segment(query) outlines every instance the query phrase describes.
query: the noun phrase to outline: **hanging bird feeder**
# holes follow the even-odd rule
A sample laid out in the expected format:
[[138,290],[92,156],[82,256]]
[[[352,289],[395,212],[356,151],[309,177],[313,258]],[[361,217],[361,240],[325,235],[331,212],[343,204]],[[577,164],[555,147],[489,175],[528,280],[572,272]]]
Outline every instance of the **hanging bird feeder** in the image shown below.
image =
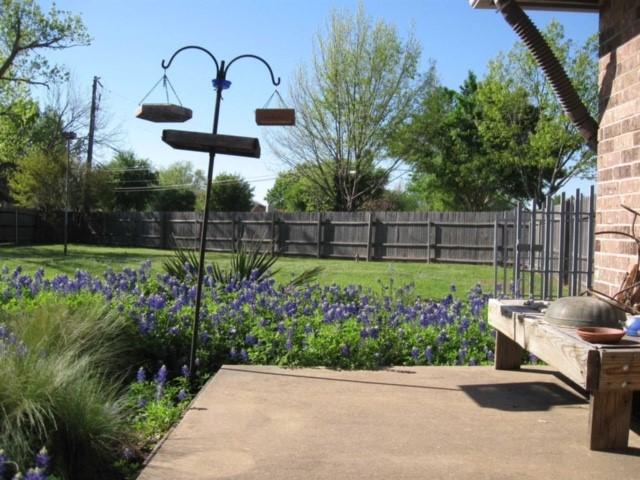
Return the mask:
[[187,131],[173,130],[163,130],[162,140],[173,148],[185,150],[215,153],[247,157],[260,158],[261,151],[259,140],[255,138]]
[[[165,73],[141,101],[136,113],[136,117],[142,119],[158,123],[179,123],[184,122],[192,118],[192,110],[183,106],[174,88]],[[166,103],[141,103],[150,95],[160,82],[162,82],[166,98]],[[169,88],[170,88],[179,104],[171,103],[169,97]]]
[[[285,103],[277,89],[276,89],[268,100],[264,107],[261,109],[256,109],[255,114],[256,124],[262,126],[291,126],[295,125],[295,109],[286,108]],[[278,97],[279,101],[284,108],[267,108],[269,104],[274,96]]]

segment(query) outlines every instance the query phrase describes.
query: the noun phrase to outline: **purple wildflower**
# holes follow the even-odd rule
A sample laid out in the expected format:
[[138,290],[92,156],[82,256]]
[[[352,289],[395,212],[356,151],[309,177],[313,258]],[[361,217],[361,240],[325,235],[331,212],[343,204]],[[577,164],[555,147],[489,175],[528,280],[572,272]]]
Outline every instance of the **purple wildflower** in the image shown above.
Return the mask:
[[348,357],[350,353],[350,350],[348,345],[343,344],[340,348],[340,354],[344,357]]
[[177,395],[177,398],[179,402],[181,402],[185,400],[188,396],[187,391],[186,393],[185,389],[180,389],[180,390]]
[[167,379],[167,367],[163,364],[158,371],[155,377],[155,381],[157,384],[163,386]]
[[189,367],[186,364],[181,367],[181,374],[185,377],[189,377],[190,373]]
[[146,379],[146,375],[145,371],[143,367],[140,367],[137,372],[136,376],[137,382],[144,382]]
[[414,346],[411,350],[411,356],[413,360],[417,362],[419,357],[419,350],[418,348]]
[[23,478],[23,480],[46,480],[46,475],[44,471],[38,468],[34,468],[36,469],[29,469],[26,473]]
[[[5,467],[5,465],[8,461],[8,457],[4,454],[4,450],[0,449],[0,479],[4,473]],[[2,272],[5,273],[6,275],[6,272]]]
[[428,364],[432,364],[433,354],[433,350],[431,346],[427,346],[425,350],[425,358]]
[[44,446],[36,455],[35,459],[36,467],[45,470],[49,467],[50,457],[46,448]]

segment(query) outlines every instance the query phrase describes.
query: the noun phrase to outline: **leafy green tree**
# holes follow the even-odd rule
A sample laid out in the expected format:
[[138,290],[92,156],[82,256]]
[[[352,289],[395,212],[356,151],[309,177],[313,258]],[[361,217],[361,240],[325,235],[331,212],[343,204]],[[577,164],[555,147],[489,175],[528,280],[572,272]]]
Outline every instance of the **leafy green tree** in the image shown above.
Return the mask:
[[[55,209],[62,209],[65,205],[64,185],[67,174],[67,143],[63,137],[64,125],[58,111],[50,107],[41,112],[35,107],[35,113],[31,114],[22,137],[8,137],[17,140],[13,147],[4,142],[0,142],[0,151],[7,152],[9,160],[3,165],[10,166],[7,177],[12,200],[17,204],[25,207],[40,209],[46,213]],[[77,193],[82,190],[82,177],[78,160],[78,144],[73,142],[70,144],[69,193],[69,205],[72,209],[77,203]]]
[[52,65],[42,53],[48,50],[58,50],[80,45],[89,45],[90,38],[80,17],[56,8],[54,3],[46,13],[35,0],[0,0],[0,85],[8,83],[14,84],[47,85],[65,77],[65,71],[60,65]]
[[232,212],[237,212],[250,211],[253,205],[253,187],[239,175],[223,173],[216,176],[212,184],[210,203],[211,211]]
[[294,171],[281,172],[276,179],[274,185],[267,193],[265,198],[269,205],[269,209],[287,212],[298,212],[321,211],[328,209],[326,198],[320,194],[316,185],[298,174]]
[[201,204],[204,204],[204,197],[206,181],[204,174],[201,170],[194,170],[193,165],[189,162],[175,162],[165,169],[159,170],[159,186],[166,188],[163,190],[158,190],[153,201],[152,209],[159,211],[193,211],[196,207],[197,200],[201,199]]
[[[500,55],[490,63],[488,75],[479,93],[480,100],[484,106],[484,117],[478,127],[493,157],[504,169],[512,171],[520,184],[513,196],[519,199],[533,199],[540,204],[546,196],[553,196],[573,177],[594,178],[596,156],[587,146],[584,140],[564,113],[548,82],[529,51],[524,44],[518,41],[508,53]],[[568,75],[591,114],[596,118],[598,106],[598,91],[597,38],[593,35],[584,44],[577,46],[567,38],[561,24],[553,20],[542,33],[564,67]],[[523,105],[525,101],[538,115],[531,131],[525,138],[517,130],[519,123],[528,117]]]
[[488,150],[478,126],[483,116],[483,107],[478,98],[479,85],[476,77],[471,71],[457,93],[440,85],[433,67],[428,75],[428,86],[419,109],[399,132],[394,140],[393,151],[415,168],[410,190],[424,192],[424,202],[428,208],[442,210],[483,210],[501,208],[509,199],[501,187],[510,182],[509,173],[497,167],[495,160]]
[[40,114],[37,103],[28,97],[25,96],[14,100],[9,104],[0,108],[0,202],[7,201],[11,199],[8,183],[11,174],[17,166],[17,160],[26,154],[31,144],[31,134]]
[[154,197],[154,191],[153,187],[158,185],[158,175],[148,160],[139,158],[131,151],[119,152],[104,168],[111,176],[111,188],[114,192],[112,205],[104,205],[105,209],[117,211],[144,211],[151,205]]
[[[361,4],[355,14],[335,11],[330,18],[328,30],[325,35],[318,35],[315,44],[315,55],[310,69],[300,67],[290,91],[291,101],[296,110],[296,126],[282,131],[271,140],[272,147],[288,166],[317,186],[330,201],[332,210],[355,210],[364,196],[377,190],[381,192],[391,172],[397,167],[399,161],[389,155],[388,142],[395,130],[406,121],[413,109],[422,85],[417,69],[421,48],[411,34],[403,43],[394,27],[382,21],[372,21]],[[381,169],[382,175],[370,175]]]

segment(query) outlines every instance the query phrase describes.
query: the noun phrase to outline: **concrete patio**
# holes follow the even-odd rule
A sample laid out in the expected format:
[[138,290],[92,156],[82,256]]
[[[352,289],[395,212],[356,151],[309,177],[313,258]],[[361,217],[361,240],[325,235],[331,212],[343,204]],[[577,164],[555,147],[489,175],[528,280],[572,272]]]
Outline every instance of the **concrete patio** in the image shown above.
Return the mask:
[[286,369],[275,367],[225,366],[202,390],[183,419],[159,447],[139,478],[143,480],[218,479],[445,479],[635,479],[640,478],[640,439],[637,426],[630,432],[629,449],[614,453],[590,451],[587,446],[588,404],[548,368],[530,368],[519,371],[497,371],[489,367],[401,367],[380,371],[337,371],[322,369]]

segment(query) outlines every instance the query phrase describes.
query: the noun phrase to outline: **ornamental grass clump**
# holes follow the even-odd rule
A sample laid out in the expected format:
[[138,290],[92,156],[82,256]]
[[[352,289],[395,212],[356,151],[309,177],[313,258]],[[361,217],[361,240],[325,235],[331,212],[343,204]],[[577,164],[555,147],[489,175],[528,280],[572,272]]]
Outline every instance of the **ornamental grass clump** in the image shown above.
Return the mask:
[[52,472],[64,478],[108,478],[112,470],[112,466],[130,436],[121,380],[116,374],[121,375],[120,367],[131,350],[128,323],[119,317],[94,306],[86,305],[75,310],[64,304],[47,301],[22,313],[0,311],[0,447],[24,472],[31,461],[33,452],[45,444],[52,458]]

